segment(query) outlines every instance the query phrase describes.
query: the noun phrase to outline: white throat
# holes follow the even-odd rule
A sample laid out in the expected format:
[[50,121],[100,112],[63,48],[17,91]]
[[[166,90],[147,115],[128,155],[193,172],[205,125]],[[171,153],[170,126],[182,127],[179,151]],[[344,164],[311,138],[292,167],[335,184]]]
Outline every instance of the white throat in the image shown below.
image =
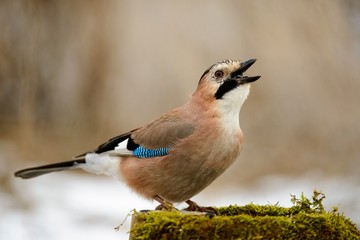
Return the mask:
[[219,111],[221,112],[222,120],[223,125],[224,129],[228,129],[229,131],[233,131],[240,128],[239,116],[240,110],[248,95],[250,90],[250,84],[245,84],[247,85],[240,86],[237,88],[225,94],[218,102]]

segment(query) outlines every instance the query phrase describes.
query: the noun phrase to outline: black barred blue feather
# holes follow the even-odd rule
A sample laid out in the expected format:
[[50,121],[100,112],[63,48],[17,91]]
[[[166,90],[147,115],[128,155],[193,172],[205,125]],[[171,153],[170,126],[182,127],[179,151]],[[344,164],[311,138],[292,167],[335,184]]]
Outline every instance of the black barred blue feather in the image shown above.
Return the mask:
[[138,146],[133,152],[133,156],[134,156],[138,158],[148,158],[162,156],[168,155],[170,148],[166,148],[150,149],[145,148],[141,146]]

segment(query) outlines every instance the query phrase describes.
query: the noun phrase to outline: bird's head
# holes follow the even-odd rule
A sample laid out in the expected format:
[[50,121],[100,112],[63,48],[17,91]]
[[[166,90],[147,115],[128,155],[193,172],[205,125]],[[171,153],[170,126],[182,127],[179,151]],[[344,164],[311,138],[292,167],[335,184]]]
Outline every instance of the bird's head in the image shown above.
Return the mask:
[[255,63],[256,59],[251,59],[243,62],[235,60],[224,60],[217,63],[208,68],[201,77],[199,82],[198,87],[194,95],[199,95],[204,98],[208,101],[217,101],[222,102],[222,104],[228,105],[241,106],[246,99],[249,93],[250,85],[249,83],[256,81],[261,77],[259,76],[253,76],[253,77],[244,75],[245,71],[252,65]]

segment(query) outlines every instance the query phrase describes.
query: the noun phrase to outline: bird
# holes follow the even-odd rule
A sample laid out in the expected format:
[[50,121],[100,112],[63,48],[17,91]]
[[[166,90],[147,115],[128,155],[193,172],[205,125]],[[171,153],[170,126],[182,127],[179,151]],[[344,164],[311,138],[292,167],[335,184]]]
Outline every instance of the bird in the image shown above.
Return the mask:
[[15,176],[24,179],[28,179],[52,172],[74,169],[81,169],[91,173],[111,176],[123,182],[131,189],[145,198],[159,202],[159,209],[172,209],[174,203],[186,202],[189,206],[186,210],[204,210],[190,199],[199,193],[223,173],[239,156],[244,142],[244,138],[240,125],[240,110],[250,91],[250,84],[262,76],[244,76],[245,71],[256,62],[256,58],[243,61],[226,59],[218,62],[209,67],[201,76],[195,91],[187,102],[183,105],[167,112],[148,124],[112,138],[94,149],[81,154],[68,161],[28,168],[15,172]]

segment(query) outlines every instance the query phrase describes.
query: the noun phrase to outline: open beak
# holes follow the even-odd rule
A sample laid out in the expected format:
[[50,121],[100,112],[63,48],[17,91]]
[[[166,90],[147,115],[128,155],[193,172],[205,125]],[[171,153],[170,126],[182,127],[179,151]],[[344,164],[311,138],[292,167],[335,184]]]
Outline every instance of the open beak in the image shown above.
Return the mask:
[[248,77],[250,76],[245,76],[242,74],[256,62],[256,59],[249,59],[248,61],[242,62],[239,69],[231,74],[231,78],[235,79],[238,81],[239,85],[242,84],[253,82],[259,79],[262,76],[254,76]]

